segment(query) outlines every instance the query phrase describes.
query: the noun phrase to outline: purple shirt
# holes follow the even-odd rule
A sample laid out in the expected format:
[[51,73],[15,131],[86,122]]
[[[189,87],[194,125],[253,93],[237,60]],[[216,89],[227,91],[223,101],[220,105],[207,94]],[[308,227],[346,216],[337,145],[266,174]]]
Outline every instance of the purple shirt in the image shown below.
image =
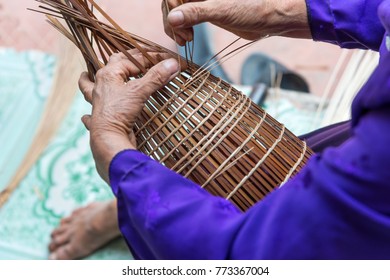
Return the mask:
[[[337,44],[342,47],[380,49],[382,53],[380,65],[354,101],[352,108],[353,135],[343,146],[328,149],[320,155],[313,156],[305,168],[281,188],[274,191],[263,200],[243,214],[229,202],[222,198],[212,196],[194,183],[171,171],[145,155],[133,150],[121,151],[112,161],[110,167],[111,186],[118,200],[119,223],[123,235],[136,258],[147,259],[390,259],[390,147],[390,57],[385,45],[385,28],[390,29],[390,1],[369,0],[330,1],[324,0],[307,0],[313,39]],[[382,2],[379,12],[383,25],[377,15],[378,6]]]

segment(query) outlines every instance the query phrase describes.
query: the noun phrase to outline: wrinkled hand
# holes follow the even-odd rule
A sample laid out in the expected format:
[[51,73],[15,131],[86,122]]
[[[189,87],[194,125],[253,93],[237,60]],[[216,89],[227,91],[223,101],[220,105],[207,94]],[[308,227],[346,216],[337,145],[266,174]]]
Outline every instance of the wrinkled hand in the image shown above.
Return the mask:
[[[140,70],[123,54],[114,54],[110,58],[106,66],[97,72],[95,84],[90,81],[87,73],[82,73],[79,82],[79,86],[86,100],[92,104],[92,114],[83,116],[82,120],[86,128],[90,130],[91,148],[95,161],[98,172],[103,179],[109,182],[108,173],[109,165],[113,157],[119,152],[126,149],[136,149],[136,143],[133,131],[133,127],[137,118],[141,112],[150,95],[161,88],[177,75],[180,69],[176,60],[171,58],[163,61],[150,69],[142,78],[129,81],[129,78],[140,74]],[[148,69],[150,65],[143,59],[142,54],[133,52],[133,56]]]
[[262,38],[268,35],[273,36],[279,35],[291,37],[310,38],[310,29],[308,24],[306,4],[304,0],[287,0],[283,1],[267,0],[207,0],[199,1],[189,0],[162,0],[162,7],[165,32],[180,45],[184,45],[188,41],[192,41],[193,37],[193,32],[192,27],[197,24],[204,22],[209,22],[233,33],[245,39],[254,40]]

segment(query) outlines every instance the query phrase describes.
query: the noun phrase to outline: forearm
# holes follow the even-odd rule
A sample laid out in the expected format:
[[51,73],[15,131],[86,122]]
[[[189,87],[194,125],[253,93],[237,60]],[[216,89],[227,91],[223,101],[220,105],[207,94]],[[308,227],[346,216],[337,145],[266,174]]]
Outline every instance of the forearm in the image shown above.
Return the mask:
[[[184,1],[187,3],[182,4],[172,1],[174,9],[169,10],[163,7],[165,32],[174,39],[180,38],[179,42],[182,46],[186,41],[192,41],[192,27],[203,22],[209,22],[248,40],[257,40],[269,36],[285,36],[301,38],[311,38],[307,12],[305,0],[288,0],[284,1],[264,0],[220,0],[198,1]],[[172,36],[174,32],[177,36]]]
[[267,0],[265,3],[266,10],[265,15],[266,19],[261,21],[270,26],[265,27],[270,30],[270,35],[275,36],[280,36],[298,38],[304,38],[308,39],[311,38],[311,34],[308,19],[308,13],[306,4],[305,0],[292,0],[280,1]]
[[120,152],[124,150],[131,149],[135,149],[135,146],[131,142],[129,138],[123,135],[118,133],[114,133],[104,132],[103,133],[91,131],[90,143],[92,152],[96,165],[97,170],[102,179],[108,183],[109,183],[109,166],[113,158]]

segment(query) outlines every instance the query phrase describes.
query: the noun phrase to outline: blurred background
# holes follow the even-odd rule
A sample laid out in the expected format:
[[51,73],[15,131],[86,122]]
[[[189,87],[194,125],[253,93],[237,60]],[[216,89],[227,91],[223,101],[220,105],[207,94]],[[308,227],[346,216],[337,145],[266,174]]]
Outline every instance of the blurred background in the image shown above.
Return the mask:
[[[318,42],[314,43],[310,40],[300,40],[277,37],[260,41],[248,49],[240,53],[224,64],[225,69],[234,82],[239,83],[241,67],[239,67],[250,54],[259,51],[268,55],[287,66],[288,68],[301,74],[306,78],[312,93],[321,96],[341,53],[340,47]],[[45,21],[44,15],[28,11],[27,8],[36,8],[39,4],[32,0],[22,0],[10,1],[0,0],[0,43],[2,47],[8,47],[20,50],[39,50],[57,55],[59,51],[58,39],[60,35],[50,26]],[[97,2],[126,30],[134,33],[173,50],[177,49],[174,42],[164,33],[160,8],[160,1],[123,1],[115,0],[109,1],[101,0]],[[216,27],[210,27],[209,34],[212,39],[212,44],[215,51],[223,49],[237,37]]]
[[[56,30],[46,23],[44,15],[26,9],[38,7],[38,3],[32,0],[0,1],[0,192],[4,195],[0,199],[0,259],[47,259],[51,231],[58,225],[61,218],[68,215],[75,209],[95,201],[105,201],[113,198],[110,190],[97,175],[88,144],[88,135],[80,121],[81,116],[91,110],[77,91],[77,79],[84,66],[77,50],[72,49]],[[262,106],[273,116],[298,135],[330,123],[349,118],[349,105],[354,95],[376,64],[376,53],[342,50],[337,46],[305,40],[274,37],[262,40],[234,56],[222,65],[224,78],[234,84],[246,94],[256,98],[255,102]],[[160,0],[140,1],[98,0],[98,4],[126,30],[173,50],[180,51],[175,44],[163,31]],[[195,53],[215,54],[237,38],[233,35],[213,26],[206,25],[197,33],[201,38],[195,48]],[[124,242],[119,238],[88,258],[95,259],[131,259]],[[299,84],[294,88],[285,87],[273,77],[263,77],[260,72],[270,66],[290,77],[290,83]]]

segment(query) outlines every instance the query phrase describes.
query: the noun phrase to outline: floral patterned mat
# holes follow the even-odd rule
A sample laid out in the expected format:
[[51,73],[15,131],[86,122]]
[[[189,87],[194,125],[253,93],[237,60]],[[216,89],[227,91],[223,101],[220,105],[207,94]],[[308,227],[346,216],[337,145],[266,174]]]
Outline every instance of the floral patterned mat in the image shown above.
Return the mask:
[[[81,116],[90,110],[80,94],[76,98],[72,107],[56,136],[5,205],[0,210],[0,259],[46,259],[48,255],[47,247],[50,240],[50,233],[58,224],[61,218],[68,215],[75,209],[94,201],[103,201],[113,198],[110,188],[101,180],[96,171],[89,147],[89,137],[80,120]],[[8,182],[3,175],[13,174],[27,149],[37,123],[40,117],[45,99],[49,91],[55,63],[55,57],[36,52],[29,52],[17,53],[10,50],[0,50],[0,141],[1,146],[0,159],[0,169],[3,173],[0,183],[0,191]],[[89,257],[89,259],[132,259],[123,240],[118,239]]]

